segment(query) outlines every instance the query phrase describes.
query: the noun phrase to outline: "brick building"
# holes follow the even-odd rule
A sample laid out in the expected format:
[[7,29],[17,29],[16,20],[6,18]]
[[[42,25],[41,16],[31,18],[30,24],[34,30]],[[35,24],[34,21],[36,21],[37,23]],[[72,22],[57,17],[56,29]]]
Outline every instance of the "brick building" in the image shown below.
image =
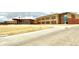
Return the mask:
[[70,12],[66,12],[64,13],[60,13],[52,14],[45,16],[43,16],[36,18],[35,23],[38,24],[79,24],[79,14],[74,13]]
[[37,24],[54,24],[58,23],[58,14],[50,14],[52,15],[42,16],[38,18],[36,18]]
[[4,24],[17,24],[17,21],[13,20],[9,21],[4,21]]
[[65,13],[60,13],[50,14],[45,16],[41,16],[34,19],[30,19],[16,18],[12,19],[12,21],[6,21],[3,23],[0,24],[79,24],[79,14],[70,12],[63,12]]
[[32,19],[11,19],[17,22],[17,24],[33,24],[34,22],[34,20]]

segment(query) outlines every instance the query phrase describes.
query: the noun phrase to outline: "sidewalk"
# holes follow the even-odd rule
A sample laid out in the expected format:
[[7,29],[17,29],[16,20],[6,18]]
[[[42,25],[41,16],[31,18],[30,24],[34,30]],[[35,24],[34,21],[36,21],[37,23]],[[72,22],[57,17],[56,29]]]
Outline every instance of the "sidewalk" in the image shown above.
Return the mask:
[[59,27],[55,27],[53,28],[47,29],[33,32],[21,34],[14,35],[5,37],[0,37],[0,45],[5,45],[3,46],[12,45],[17,45],[24,42],[25,41],[32,39],[33,40],[35,38],[40,37],[44,35],[46,35],[50,33],[52,33],[56,31],[59,31],[65,29],[65,27],[57,28]]

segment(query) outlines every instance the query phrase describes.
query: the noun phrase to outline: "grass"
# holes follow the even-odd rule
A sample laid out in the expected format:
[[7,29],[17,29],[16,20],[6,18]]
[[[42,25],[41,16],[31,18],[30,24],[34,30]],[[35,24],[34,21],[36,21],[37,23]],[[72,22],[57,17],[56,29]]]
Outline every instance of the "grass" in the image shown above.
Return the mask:
[[36,31],[46,29],[51,27],[53,26],[43,25],[0,25],[0,36],[3,35],[4,36],[8,35],[12,35],[22,33],[24,33]]

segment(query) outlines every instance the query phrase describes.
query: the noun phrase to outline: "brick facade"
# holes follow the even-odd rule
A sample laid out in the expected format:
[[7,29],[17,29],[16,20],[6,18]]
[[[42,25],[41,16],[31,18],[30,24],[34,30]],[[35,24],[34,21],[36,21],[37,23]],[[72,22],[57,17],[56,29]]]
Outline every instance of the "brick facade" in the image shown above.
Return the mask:
[[69,24],[79,24],[79,19],[77,19],[69,18],[68,23]]
[[33,19],[11,19],[17,21],[17,24],[33,24],[34,23]]
[[79,15],[75,13],[67,12],[63,13],[58,13],[49,15],[36,18],[37,24],[64,24],[64,16],[67,15],[68,19],[66,23],[69,24],[79,24]]

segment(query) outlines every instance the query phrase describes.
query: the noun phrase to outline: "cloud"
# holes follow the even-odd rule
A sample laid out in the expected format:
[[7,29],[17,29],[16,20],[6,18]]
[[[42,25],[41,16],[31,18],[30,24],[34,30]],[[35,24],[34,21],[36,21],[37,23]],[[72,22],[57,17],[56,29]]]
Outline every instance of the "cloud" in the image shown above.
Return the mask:
[[28,18],[32,18],[33,19],[39,16],[46,15],[46,13],[42,12],[0,12],[0,22],[6,21],[10,19],[18,17],[16,18],[20,17],[21,18],[26,18],[24,17]]
[[0,16],[0,22],[7,21],[8,20],[7,17],[3,16]]

